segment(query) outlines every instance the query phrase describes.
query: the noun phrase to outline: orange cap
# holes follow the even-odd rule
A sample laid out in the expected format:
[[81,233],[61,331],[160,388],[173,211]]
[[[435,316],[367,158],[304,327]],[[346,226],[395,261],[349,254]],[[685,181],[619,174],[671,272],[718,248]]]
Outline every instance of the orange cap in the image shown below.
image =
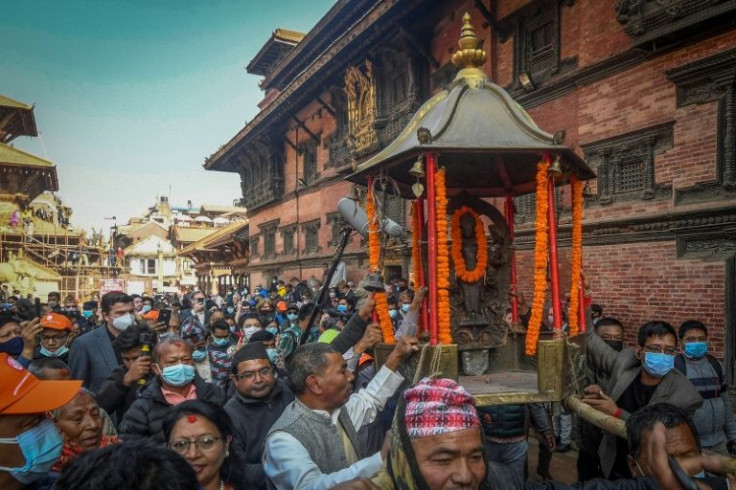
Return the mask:
[[279,300],[276,304],[276,310],[282,313],[288,310],[288,306],[287,302],[283,300]]
[[56,330],[72,330],[73,325],[70,319],[64,315],[56,313],[51,312],[41,318],[40,323],[43,328],[48,328]]
[[68,403],[80,390],[83,381],[77,380],[59,381],[41,380],[23,368],[16,360],[4,353],[0,353],[0,415],[13,415],[41,413],[55,409]]
[[155,321],[157,321],[159,317],[159,311],[157,310],[153,310],[153,309],[145,313],[140,313],[140,317],[146,320]]

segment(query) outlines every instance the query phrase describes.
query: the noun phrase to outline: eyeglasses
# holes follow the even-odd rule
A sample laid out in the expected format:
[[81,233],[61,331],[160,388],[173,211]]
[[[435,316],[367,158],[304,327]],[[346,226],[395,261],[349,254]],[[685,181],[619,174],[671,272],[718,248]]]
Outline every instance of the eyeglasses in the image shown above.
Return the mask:
[[215,445],[222,437],[208,436],[204,436],[194,440],[177,440],[169,442],[168,447],[180,455],[185,455],[188,451],[191,444],[194,444],[201,452],[207,452],[213,449]]
[[273,369],[270,367],[264,367],[256,371],[247,371],[240,374],[233,375],[237,380],[248,380],[252,379],[257,375],[264,377],[271,375],[273,373]]
[[662,348],[655,346],[646,346],[646,345],[641,348],[646,352],[655,353],[663,353],[667,355],[674,355],[676,352],[676,348],[672,348],[668,347],[666,348]]
[[68,333],[63,333],[65,334],[60,334],[48,336],[42,335],[40,339],[41,343],[61,343],[65,342],[68,338]]

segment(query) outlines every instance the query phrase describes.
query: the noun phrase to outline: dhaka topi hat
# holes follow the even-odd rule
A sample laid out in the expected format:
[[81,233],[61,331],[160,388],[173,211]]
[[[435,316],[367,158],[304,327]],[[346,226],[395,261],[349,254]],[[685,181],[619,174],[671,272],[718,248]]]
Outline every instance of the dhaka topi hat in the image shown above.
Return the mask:
[[182,338],[194,345],[207,339],[207,331],[202,325],[195,321],[185,321],[181,328],[180,334]]
[[471,428],[480,428],[480,421],[476,411],[474,398],[464,389],[453,380],[445,378],[424,378],[415,386],[405,391],[403,396],[405,404],[405,424],[409,438],[413,439],[438,435]]

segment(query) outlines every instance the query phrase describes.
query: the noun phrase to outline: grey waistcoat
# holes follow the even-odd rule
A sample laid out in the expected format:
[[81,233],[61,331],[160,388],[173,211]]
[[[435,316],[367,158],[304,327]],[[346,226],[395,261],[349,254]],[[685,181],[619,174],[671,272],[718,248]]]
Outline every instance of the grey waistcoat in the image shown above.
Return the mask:
[[[286,432],[299,441],[308,451],[312,460],[319,468],[323,474],[330,474],[349,467],[338,429],[329,418],[312,410],[297,399],[288,405],[281,416],[271,428],[267,437],[278,431]],[[340,411],[338,419],[352,443],[360,459],[364,457],[360,448],[359,437],[344,406]]]

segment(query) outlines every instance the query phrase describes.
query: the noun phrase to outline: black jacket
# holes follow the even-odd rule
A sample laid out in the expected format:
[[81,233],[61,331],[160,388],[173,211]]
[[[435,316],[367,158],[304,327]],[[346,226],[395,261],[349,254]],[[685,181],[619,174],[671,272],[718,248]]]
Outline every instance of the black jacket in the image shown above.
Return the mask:
[[116,420],[119,425],[122,420],[124,415],[139,395],[155,378],[152,374],[149,380],[143,385],[135,383],[127,387],[123,384],[123,379],[128,371],[123,364],[114,369],[110,375],[102,384],[96,394],[96,398],[100,407],[104,409],[108,414],[116,416]]
[[266,489],[266,477],[262,463],[263,448],[267,434],[271,427],[279,418],[284,410],[296,397],[283,380],[277,379],[273,390],[269,396],[259,399],[242,396],[240,393],[236,393],[227,403],[224,407],[230,418],[232,423],[234,435],[232,444],[240,449],[240,453],[246,456],[246,467],[245,472],[251,488]]
[[[163,444],[165,440],[163,429],[163,423],[167,415],[171,412],[172,406],[166,401],[162,392],[160,381],[156,378],[141,392],[140,396],[130,407],[123,418],[119,430],[120,438],[125,441],[134,440],[141,438],[148,438],[154,442]],[[196,388],[197,399],[207,401],[222,406],[225,402],[225,395],[221,389],[207,382],[195,375],[194,384]]]

